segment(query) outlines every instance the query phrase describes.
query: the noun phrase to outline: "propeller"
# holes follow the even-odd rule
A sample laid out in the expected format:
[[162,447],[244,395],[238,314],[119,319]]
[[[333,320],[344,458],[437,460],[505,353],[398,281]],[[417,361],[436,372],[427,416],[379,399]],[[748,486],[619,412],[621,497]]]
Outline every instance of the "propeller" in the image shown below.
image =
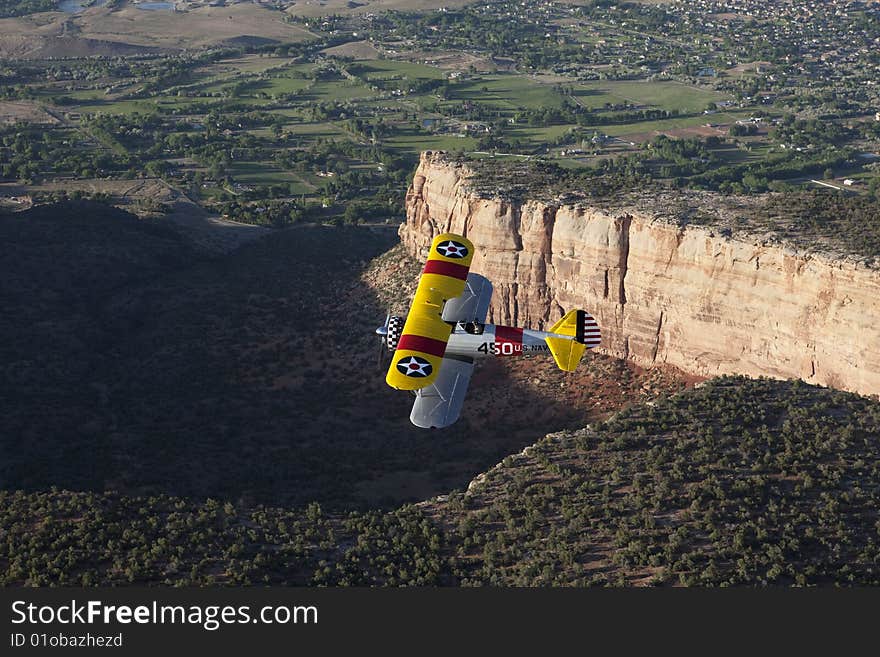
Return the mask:
[[391,318],[390,308],[387,313],[385,322],[382,326],[376,329],[376,335],[379,336],[378,367],[380,370],[384,369],[384,364],[388,351],[387,338],[389,325]]

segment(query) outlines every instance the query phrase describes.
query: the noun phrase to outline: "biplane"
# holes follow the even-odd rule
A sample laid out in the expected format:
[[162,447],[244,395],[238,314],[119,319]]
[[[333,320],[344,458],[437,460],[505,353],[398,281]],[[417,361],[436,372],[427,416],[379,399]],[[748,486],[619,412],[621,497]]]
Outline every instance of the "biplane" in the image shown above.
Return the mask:
[[528,356],[550,353],[561,370],[573,372],[586,350],[600,345],[601,336],[597,321],[584,310],[571,310],[547,331],[485,324],[492,294],[492,284],[483,276],[469,272],[474,252],[474,245],[463,236],[445,232],[434,239],[407,317],[388,315],[383,326],[376,330],[382,341],[381,350],[393,352],[385,380],[391,388],[413,391],[416,397],[410,418],[414,425],[424,428],[441,428],[453,424],[459,417],[476,358]]

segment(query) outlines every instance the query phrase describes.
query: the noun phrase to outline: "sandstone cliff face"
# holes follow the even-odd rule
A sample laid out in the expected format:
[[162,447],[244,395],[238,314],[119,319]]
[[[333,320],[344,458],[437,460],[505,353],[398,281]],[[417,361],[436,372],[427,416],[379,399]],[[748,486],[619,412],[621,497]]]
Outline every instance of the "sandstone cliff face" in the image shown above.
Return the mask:
[[407,195],[407,220],[400,231],[402,241],[414,256],[423,257],[433,236],[448,230],[466,235],[478,247],[471,270],[486,275],[496,286],[489,320],[543,329],[557,320],[563,311],[580,306],[595,315],[603,331],[603,351],[646,367],[663,362],[700,375],[741,374],[800,379],[866,394],[880,394],[880,272],[850,260],[803,252],[745,237],[722,237],[710,228],[678,225],[658,218],[658,213],[634,207],[601,208],[582,203],[558,204],[543,200],[516,201],[486,197],[469,184],[467,167],[448,161],[442,154],[425,152]]

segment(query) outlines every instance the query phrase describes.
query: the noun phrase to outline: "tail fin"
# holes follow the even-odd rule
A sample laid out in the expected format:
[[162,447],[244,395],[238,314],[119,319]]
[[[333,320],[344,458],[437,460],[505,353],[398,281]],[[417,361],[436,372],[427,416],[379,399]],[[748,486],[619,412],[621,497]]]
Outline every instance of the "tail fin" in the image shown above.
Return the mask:
[[568,312],[565,316],[549,329],[549,332],[554,334],[573,337],[576,342],[583,344],[588,348],[593,348],[599,345],[601,341],[600,329],[595,319],[590,314],[583,310],[573,310]]
[[582,310],[571,310],[548,331],[555,335],[546,338],[547,344],[559,368],[565,371],[573,371],[579,362],[586,348],[592,348],[599,345],[601,339],[598,325],[595,319],[588,313]]

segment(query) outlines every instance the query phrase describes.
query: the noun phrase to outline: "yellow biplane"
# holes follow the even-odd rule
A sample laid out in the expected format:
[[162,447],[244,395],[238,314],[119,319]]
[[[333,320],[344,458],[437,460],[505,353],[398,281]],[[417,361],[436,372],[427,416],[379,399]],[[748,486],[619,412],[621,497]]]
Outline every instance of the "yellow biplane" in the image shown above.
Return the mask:
[[486,357],[520,356],[550,353],[560,369],[572,372],[587,349],[599,346],[601,338],[597,321],[584,310],[571,310],[547,331],[485,324],[492,293],[492,285],[485,277],[468,272],[475,252],[473,244],[460,234],[444,233],[433,240],[410,310],[405,318],[389,314],[384,325],[376,330],[387,350],[393,353],[386,377],[388,385],[397,389],[415,391],[416,398],[410,418],[417,427],[440,428],[451,425],[458,419],[476,359]]

